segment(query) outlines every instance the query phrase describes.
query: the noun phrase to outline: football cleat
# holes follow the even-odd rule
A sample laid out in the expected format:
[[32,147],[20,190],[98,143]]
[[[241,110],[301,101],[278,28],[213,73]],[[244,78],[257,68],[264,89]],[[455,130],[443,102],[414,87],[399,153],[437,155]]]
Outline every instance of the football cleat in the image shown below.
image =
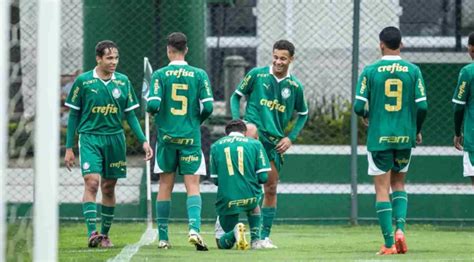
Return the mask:
[[397,250],[395,246],[396,245],[393,245],[389,248],[385,247],[385,245],[382,245],[381,249],[375,254],[378,255],[390,255],[397,254]]
[[395,245],[398,253],[401,254],[405,254],[408,250],[404,233],[401,229],[398,229],[395,234]]
[[165,240],[160,240],[158,246],[159,249],[170,249],[171,247],[171,243],[170,245],[169,241]]
[[263,248],[268,249],[277,249],[278,247],[272,243],[272,242],[267,236],[263,241],[262,239]]
[[204,242],[201,236],[195,230],[191,229],[189,232],[188,237],[188,242],[194,245],[195,245],[197,251],[208,251],[208,247],[207,246]]
[[236,249],[239,250],[245,250],[249,249],[249,245],[246,239],[245,234],[246,228],[245,230],[245,225],[242,223],[238,223],[234,228],[234,234],[236,241]]
[[91,235],[88,240],[88,247],[93,248],[97,247],[101,242],[103,237],[103,236],[98,233],[97,231],[93,231]]
[[264,245],[264,241],[262,240],[255,240],[251,242],[251,249],[265,249]]
[[106,236],[103,236],[101,241],[100,242],[99,246],[105,248],[110,248],[114,247],[114,246],[109,237],[105,235]]

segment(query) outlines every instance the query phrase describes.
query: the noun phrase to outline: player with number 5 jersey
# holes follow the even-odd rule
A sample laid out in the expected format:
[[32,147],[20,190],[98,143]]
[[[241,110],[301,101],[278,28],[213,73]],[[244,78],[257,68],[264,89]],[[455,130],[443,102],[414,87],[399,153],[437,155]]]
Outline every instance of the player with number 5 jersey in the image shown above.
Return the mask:
[[206,168],[201,147],[201,140],[200,125],[213,111],[213,95],[208,76],[204,70],[188,65],[184,58],[188,51],[186,35],[176,31],[168,36],[167,53],[170,63],[166,66],[154,72],[152,76],[150,91],[147,100],[148,112],[155,114],[155,122],[157,129],[157,135],[156,158],[154,172],[160,174],[160,181],[156,204],[159,239],[159,248],[166,249],[171,247],[168,237],[168,222],[170,214],[171,197],[176,171],[179,170],[179,174],[184,176],[184,181],[187,191],[187,206],[189,222],[189,230],[188,241],[200,251],[207,251],[207,247],[199,233],[201,222],[201,209],[202,203],[199,184],[201,175],[206,175]]

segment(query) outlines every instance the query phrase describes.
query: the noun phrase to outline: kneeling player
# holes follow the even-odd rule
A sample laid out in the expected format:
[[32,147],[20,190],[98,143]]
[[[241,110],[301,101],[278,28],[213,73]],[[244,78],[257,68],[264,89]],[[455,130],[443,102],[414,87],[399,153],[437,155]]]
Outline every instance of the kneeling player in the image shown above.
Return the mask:
[[217,245],[219,249],[231,249],[236,243],[237,249],[244,250],[249,248],[249,244],[245,238],[245,225],[239,222],[239,214],[246,211],[251,233],[251,242],[252,248],[263,248],[260,239],[260,226],[261,222],[260,209],[258,205],[261,194],[261,184],[266,182],[268,178],[267,173],[270,169],[269,162],[262,145],[258,140],[245,136],[247,129],[245,123],[240,120],[231,120],[225,128],[226,136],[220,139],[213,144],[211,148],[211,177],[213,177],[218,188],[216,207],[218,218],[216,224],[216,235]]

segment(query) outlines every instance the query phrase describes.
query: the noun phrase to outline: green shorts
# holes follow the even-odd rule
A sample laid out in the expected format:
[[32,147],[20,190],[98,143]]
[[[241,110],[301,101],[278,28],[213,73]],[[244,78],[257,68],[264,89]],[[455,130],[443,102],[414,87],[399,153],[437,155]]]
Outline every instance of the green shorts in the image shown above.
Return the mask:
[[268,135],[261,132],[259,132],[259,139],[263,146],[266,152],[269,161],[273,161],[278,172],[280,171],[284,161],[283,155],[277,152],[275,148],[278,143],[280,139],[273,136]]
[[108,135],[80,134],[79,139],[79,153],[82,172],[83,176],[93,173],[97,173],[106,179],[112,179],[125,178],[127,173],[126,158],[126,148],[125,137],[123,133],[118,133],[120,134]]
[[405,173],[409,171],[408,170],[411,158],[411,149],[406,149],[400,150],[390,149],[388,150],[367,152],[368,160],[368,174],[373,176],[380,175],[384,174],[391,170],[395,172],[401,172]]
[[175,172],[179,167],[179,174],[184,175],[206,175],[206,169],[205,160],[200,146],[180,146],[164,143],[160,143],[158,142],[156,147],[155,154],[156,155],[155,162],[154,173],[166,173]]

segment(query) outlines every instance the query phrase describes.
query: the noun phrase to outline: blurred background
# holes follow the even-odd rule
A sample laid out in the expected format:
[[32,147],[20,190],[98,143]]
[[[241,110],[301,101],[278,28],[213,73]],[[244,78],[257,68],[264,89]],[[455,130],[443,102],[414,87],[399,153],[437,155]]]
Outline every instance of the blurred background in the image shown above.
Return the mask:
[[[290,71],[303,82],[310,110],[309,120],[294,145],[286,155],[280,178],[277,222],[345,223],[357,221],[375,221],[374,190],[367,172],[364,126],[359,122],[357,165],[351,168],[351,102],[352,77],[358,75],[363,67],[380,58],[378,34],[385,26],[398,26],[403,35],[402,57],[420,66],[426,83],[429,107],[428,117],[423,130],[423,145],[415,149],[407,178],[409,198],[408,222],[445,222],[463,224],[474,221],[474,206],[463,204],[471,201],[474,191],[467,180],[462,177],[462,154],[452,147],[453,127],[451,99],[460,69],[471,61],[466,52],[467,36],[474,28],[474,0],[360,0],[360,12],[354,12],[354,1],[346,0],[179,0],[63,0],[61,8],[61,75],[56,76],[61,85],[61,127],[61,152],[54,156],[63,159],[68,110],[63,103],[77,75],[95,67],[95,46],[98,41],[108,39],[116,42],[121,50],[118,71],[129,75],[137,95],[141,97],[144,74],[143,58],[147,56],[154,70],[168,64],[166,56],[166,36],[173,31],[183,31],[188,37],[189,52],[187,58],[189,64],[205,69],[210,77],[215,99],[213,116],[202,126],[203,150],[207,155],[211,143],[223,135],[223,127],[229,119],[228,98],[244,75],[253,67],[270,65],[273,42],[286,38],[296,45],[295,59]],[[37,13],[36,0],[12,0],[11,5],[11,20],[9,98],[9,137],[8,146],[8,160],[6,192],[9,224],[20,218],[31,218],[34,199],[33,138],[36,105]],[[145,167],[141,147],[125,123],[128,148],[128,177],[118,182],[116,220],[145,220],[147,215]],[[83,182],[79,167],[71,173],[60,167],[60,219],[65,220],[82,220],[81,204]],[[215,218],[214,204],[216,188],[206,178],[202,178],[203,218],[209,221]],[[184,187],[179,177],[173,198],[172,220],[186,220]],[[356,174],[357,195],[351,196],[351,172]],[[156,196],[158,176],[152,175],[153,200]],[[136,110],[142,120],[144,116],[142,107]]]

